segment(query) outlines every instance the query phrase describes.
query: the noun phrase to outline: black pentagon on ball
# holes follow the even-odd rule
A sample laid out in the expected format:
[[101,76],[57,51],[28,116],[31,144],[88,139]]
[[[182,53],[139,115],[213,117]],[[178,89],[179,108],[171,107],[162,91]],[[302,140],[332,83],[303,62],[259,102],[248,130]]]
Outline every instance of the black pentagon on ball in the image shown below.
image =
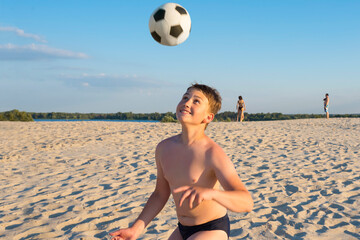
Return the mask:
[[176,26],[172,26],[170,31],[170,35],[176,38],[180,35],[183,31],[182,27],[179,25],[174,25]]
[[154,31],[152,32],[151,33],[151,34],[154,40],[160,43],[161,43],[161,36],[159,35]]
[[176,6],[176,8],[175,8],[179,13],[183,15],[188,13],[186,11],[186,10],[180,6]]
[[156,22],[157,22],[164,19],[165,15],[165,10],[163,9],[159,9],[153,16]]

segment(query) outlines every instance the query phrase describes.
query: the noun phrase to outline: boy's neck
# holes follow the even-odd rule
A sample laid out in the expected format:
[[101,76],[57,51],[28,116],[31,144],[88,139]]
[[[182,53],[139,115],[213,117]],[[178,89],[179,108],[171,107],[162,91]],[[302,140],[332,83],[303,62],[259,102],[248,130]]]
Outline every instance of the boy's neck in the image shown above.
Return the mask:
[[205,137],[206,136],[204,130],[205,132],[205,127],[193,126],[184,126],[183,124],[182,128],[182,132],[180,135],[181,140],[183,144],[188,145],[190,145],[198,140],[199,140]]

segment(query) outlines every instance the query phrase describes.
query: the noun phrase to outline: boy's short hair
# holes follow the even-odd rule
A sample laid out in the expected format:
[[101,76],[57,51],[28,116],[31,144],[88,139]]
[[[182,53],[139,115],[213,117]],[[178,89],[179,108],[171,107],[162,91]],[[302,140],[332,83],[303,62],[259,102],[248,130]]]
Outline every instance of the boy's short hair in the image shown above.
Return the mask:
[[219,93],[216,89],[203,84],[199,84],[195,83],[196,84],[192,84],[187,90],[188,91],[192,89],[195,89],[200,91],[205,95],[208,100],[209,104],[209,111],[215,115],[216,115],[221,108],[221,104],[222,99]]

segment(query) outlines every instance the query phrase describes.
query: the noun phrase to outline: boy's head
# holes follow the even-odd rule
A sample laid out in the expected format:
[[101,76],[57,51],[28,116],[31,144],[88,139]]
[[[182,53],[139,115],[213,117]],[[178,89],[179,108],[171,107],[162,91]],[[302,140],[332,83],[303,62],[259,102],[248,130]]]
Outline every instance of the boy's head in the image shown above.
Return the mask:
[[196,84],[192,84],[187,90],[188,91],[195,89],[200,91],[205,95],[208,100],[209,104],[209,112],[214,114],[214,115],[218,113],[218,112],[221,108],[221,104],[222,99],[218,91],[215,89],[203,84],[199,84],[195,83]]
[[[182,117],[187,116],[182,114],[187,112],[186,107],[187,102],[193,95],[195,101],[193,105],[195,108],[191,110],[189,112],[193,117],[197,116],[198,117],[200,116],[200,120],[205,124],[205,130],[209,123],[213,120],[216,113],[220,110],[221,106],[221,97],[217,90],[206,85],[200,84],[192,84],[187,90],[182,99],[179,103],[177,107],[177,115],[178,119],[187,119]],[[194,95],[192,94],[197,91],[200,92],[206,100],[205,108],[199,106],[203,106],[202,104],[198,105],[197,104],[198,99],[202,97]],[[205,116],[198,115],[198,114],[192,115],[195,113],[200,112],[198,106],[203,109]],[[195,112],[192,112],[192,110],[195,110]],[[192,118],[193,121],[196,118]]]

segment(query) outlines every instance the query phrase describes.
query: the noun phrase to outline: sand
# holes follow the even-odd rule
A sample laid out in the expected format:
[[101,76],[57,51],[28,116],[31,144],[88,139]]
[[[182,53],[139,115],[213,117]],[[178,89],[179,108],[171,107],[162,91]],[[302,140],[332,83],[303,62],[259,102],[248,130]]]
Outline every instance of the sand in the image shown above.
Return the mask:
[[[0,122],[0,239],[108,239],[108,233],[120,227],[126,227],[136,218],[154,187],[156,176],[154,150],[158,142],[165,138],[180,133],[180,125],[176,123],[75,122]],[[231,239],[360,239],[360,119],[306,119],[302,120],[232,123],[211,123],[207,132],[225,151],[232,160],[241,178],[253,196],[255,205],[251,213],[229,213],[231,224]],[[178,223],[171,198],[164,209],[150,224],[141,239],[166,239]]]

